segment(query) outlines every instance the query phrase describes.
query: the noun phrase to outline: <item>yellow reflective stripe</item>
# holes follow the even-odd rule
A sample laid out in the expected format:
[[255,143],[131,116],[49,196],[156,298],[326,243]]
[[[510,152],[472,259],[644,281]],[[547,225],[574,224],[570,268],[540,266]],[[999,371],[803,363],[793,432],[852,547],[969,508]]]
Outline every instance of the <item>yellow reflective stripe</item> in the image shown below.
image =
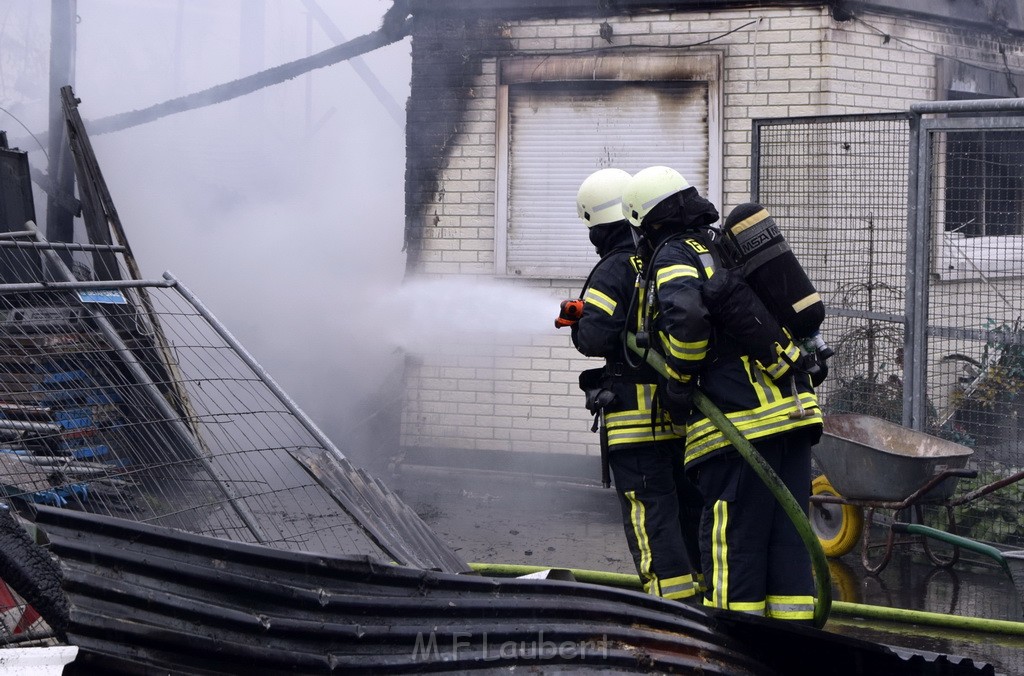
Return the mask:
[[607,313],[609,316],[613,314],[618,303],[607,295],[593,288],[588,288],[584,294],[583,298],[584,302],[593,305]]
[[820,295],[816,292],[815,292],[792,304],[793,312],[799,312],[816,303],[821,301]]
[[658,332],[667,353],[677,359],[684,361],[700,361],[704,359],[707,353],[708,345],[708,339],[699,341],[689,342],[680,341],[669,335],[663,332]]
[[787,357],[794,362],[798,360],[800,356],[800,348],[792,341],[784,348],[776,343],[776,350]]
[[[739,603],[735,602],[728,604],[728,609],[737,612],[762,616],[765,615],[765,602],[745,602]],[[713,607],[717,608],[722,607],[715,604],[714,599],[709,599],[705,596],[702,604],[706,607]]]
[[671,426],[666,424],[665,427],[657,426],[652,430],[649,424],[646,428],[635,428],[630,430],[613,432],[609,431],[608,436],[608,442],[610,446],[644,443],[657,441],[672,440],[677,440],[682,438],[682,428],[680,428],[680,433],[676,433]]
[[683,383],[688,383],[693,377],[689,374],[681,374],[675,370],[667,363],[665,363],[665,369],[668,376]]
[[672,599],[679,599],[693,597],[697,592],[697,585],[690,573],[686,575],[680,576],[660,580],[660,595],[665,598]]
[[762,367],[767,374],[774,380],[778,379],[790,369],[790,364],[781,358],[773,363]]
[[711,600],[711,605],[718,608],[727,608],[728,598],[728,569],[727,564],[728,544],[726,540],[726,529],[728,522],[728,502],[719,499],[713,504],[712,545],[712,579],[713,588]]
[[625,496],[631,505],[630,518],[640,554],[640,569],[641,575],[649,580],[655,579],[650,570],[651,560],[651,552],[648,538],[645,527],[645,508],[642,502],[637,499],[634,491],[626,491]]
[[651,384],[636,384],[637,404],[637,410],[649,414],[651,410],[654,395],[655,385]]
[[[769,419],[782,417],[788,420],[788,413],[797,409],[794,398],[790,396],[774,405],[727,413],[726,417],[740,429],[752,428]],[[688,435],[698,436],[717,430],[714,424],[706,417],[688,426]],[[800,393],[800,400],[805,409],[818,409],[817,397],[813,392]]]
[[[771,418],[764,420],[748,411],[725,414],[743,435],[751,440],[812,425],[821,425],[821,413],[818,409],[817,398],[809,392],[799,396],[807,414],[807,418],[790,418],[788,412],[798,410],[791,397],[784,406],[778,407]],[[724,434],[709,419],[704,418],[686,427],[686,462],[690,462],[731,444]]]
[[769,215],[766,209],[762,209],[749,217],[730,227],[729,230],[734,236],[755,225],[769,216]]
[[674,279],[685,277],[686,278],[699,278],[699,274],[697,268],[690,265],[677,264],[664,267],[658,271],[656,279],[656,286],[659,290],[662,285]]
[[650,413],[632,410],[609,413],[605,413],[606,424],[609,428],[632,424],[650,422]]
[[666,440],[678,440],[683,435],[674,431],[666,416],[662,413],[655,417],[652,429],[651,410],[655,387],[653,384],[636,384],[638,408],[606,413],[604,422],[607,430],[609,445],[618,445],[642,443]]
[[[689,436],[687,435],[685,462],[689,463],[712,452],[731,445],[729,439],[721,432],[710,436],[699,443],[689,443]],[[752,441],[773,434],[784,432],[814,424],[821,425],[821,413],[815,413],[805,418],[795,419],[789,424],[778,423],[774,425],[764,427],[756,431],[743,432],[745,437]]]
[[[737,429],[749,438],[753,435],[758,437],[803,426],[795,423],[810,421],[817,424],[821,424],[821,414],[816,405],[806,404],[804,408],[809,415],[803,418],[790,418],[788,414],[761,420],[747,420],[735,425]],[[724,436],[714,425],[709,428],[705,425],[706,419],[702,419],[693,425],[687,428],[687,438],[696,443],[688,444],[688,449],[696,450],[700,445],[707,444],[710,437],[719,438]],[[788,410],[796,410],[795,405]],[[699,431],[694,429],[700,427]]]
[[766,615],[776,619],[799,620],[813,619],[814,613],[814,596],[775,596],[769,595],[767,599]]
[[800,349],[796,344],[791,341],[784,347],[777,343],[775,345],[775,350],[778,357],[775,362],[767,366],[762,366],[772,379],[777,379],[783,375],[791,368],[791,364],[799,359],[800,355]]
[[[749,361],[746,357],[743,357],[744,366],[747,370],[755,393],[758,398],[761,407],[765,407],[776,404],[784,399],[786,395],[784,395],[774,381],[765,377],[764,373],[755,368],[750,368]],[[791,399],[791,391],[789,395]]]
[[[664,363],[666,374],[670,377],[682,383],[688,383],[692,380],[692,375],[687,373],[680,373],[677,371],[666,361]],[[664,346],[667,340],[667,335],[663,332],[659,332],[659,337],[664,348]],[[663,354],[666,350],[662,349],[661,351]]]

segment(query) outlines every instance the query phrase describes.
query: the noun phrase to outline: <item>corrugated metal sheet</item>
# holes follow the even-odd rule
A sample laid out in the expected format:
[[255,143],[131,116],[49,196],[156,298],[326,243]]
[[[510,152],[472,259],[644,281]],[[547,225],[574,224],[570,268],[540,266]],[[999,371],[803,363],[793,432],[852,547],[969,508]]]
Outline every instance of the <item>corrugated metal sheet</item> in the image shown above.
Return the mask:
[[526,579],[505,580],[384,565],[366,558],[322,556],[307,552],[290,552],[199,536],[124,520],[44,507],[37,517],[62,565],[72,610],[68,642],[81,648],[79,656],[69,673],[190,673],[217,674],[471,672],[591,673],[776,674],[984,674],[992,671],[938,656],[900,655],[883,646],[734,613],[710,614],[701,609],[643,594],[573,582]]
[[651,165],[664,164],[678,169],[705,194],[708,181],[708,86],[706,82],[620,83],[604,82],[509,85],[509,203],[506,266],[510,274],[559,278],[584,278],[597,259],[575,211],[575,197],[580,184],[591,172],[603,167],[617,167],[632,173]]

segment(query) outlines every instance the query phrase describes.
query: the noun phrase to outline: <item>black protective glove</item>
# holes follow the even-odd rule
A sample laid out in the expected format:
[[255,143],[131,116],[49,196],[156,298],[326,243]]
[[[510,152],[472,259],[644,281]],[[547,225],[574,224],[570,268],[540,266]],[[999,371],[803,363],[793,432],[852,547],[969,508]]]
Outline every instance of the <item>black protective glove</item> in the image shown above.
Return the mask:
[[696,386],[692,380],[686,384],[675,379],[664,380],[659,388],[659,398],[662,409],[668,413],[674,426],[684,426],[693,408],[693,402]]
[[588,411],[596,416],[601,410],[615,402],[616,396],[612,391],[605,388],[603,380],[604,368],[583,370],[579,377],[579,386],[585,395],[585,405]]
[[816,388],[826,379],[829,373],[829,368],[826,359],[820,358],[815,353],[814,358],[814,365],[809,372],[811,378],[812,386]]

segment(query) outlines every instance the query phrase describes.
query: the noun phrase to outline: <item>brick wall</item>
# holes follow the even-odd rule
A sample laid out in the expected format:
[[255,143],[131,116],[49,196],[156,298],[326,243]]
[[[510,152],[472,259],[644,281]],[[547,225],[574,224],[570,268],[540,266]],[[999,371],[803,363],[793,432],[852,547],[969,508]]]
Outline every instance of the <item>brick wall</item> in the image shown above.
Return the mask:
[[[407,231],[409,277],[484,277],[494,276],[495,135],[497,112],[496,60],[502,56],[575,52],[610,47],[664,48],[720,51],[724,55],[723,104],[723,213],[749,198],[751,118],[906,110],[912,102],[935,99],[937,54],[1002,68],[999,45],[988,36],[921,21],[874,16],[837,23],[824,8],[766,9],[654,14],[605,18],[525,20],[506,23],[418,16],[413,42],[413,80],[408,112]],[[403,446],[597,455],[598,445],[576,384],[578,371],[601,363],[578,356],[565,333],[552,332],[501,346],[466,343],[447,354],[417,355],[407,370],[407,393],[402,418]],[[552,319],[559,299],[577,295],[580,283],[516,279],[507,283],[551,294]],[[1016,71],[1024,69],[1024,48],[1019,41],[1006,50],[1007,64]],[[600,34],[604,22],[612,29],[611,46]]]

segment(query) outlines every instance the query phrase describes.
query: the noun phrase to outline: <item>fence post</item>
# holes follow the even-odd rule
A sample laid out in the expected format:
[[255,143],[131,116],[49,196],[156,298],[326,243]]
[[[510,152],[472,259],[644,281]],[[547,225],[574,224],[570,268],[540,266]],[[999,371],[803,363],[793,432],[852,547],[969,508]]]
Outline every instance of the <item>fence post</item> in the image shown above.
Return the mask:
[[928,274],[930,263],[930,245],[929,210],[927,204],[930,171],[921,169],[929,164],[921,161],[928,148],[930,136],[927,131],[922,132],[920,115],[912,111],[909,120],[908,179],[908,233],[905,311],[903,374],[903,425],[916,431],[924,431],[927,418],[927,390],[926,386],[927,356],[926,328],[928,313]]

